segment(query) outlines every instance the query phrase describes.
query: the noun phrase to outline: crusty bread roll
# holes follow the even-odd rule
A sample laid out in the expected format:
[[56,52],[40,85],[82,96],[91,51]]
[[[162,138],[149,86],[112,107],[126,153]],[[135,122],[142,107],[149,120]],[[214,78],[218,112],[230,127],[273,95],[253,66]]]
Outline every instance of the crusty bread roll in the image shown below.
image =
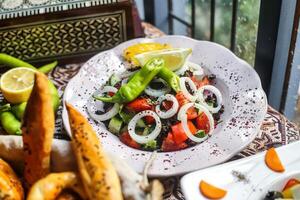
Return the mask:
[[45,177],[49,173],[50,163],[50,155],[52,140],[54,132],[54,114],[51,96],[49,87],[48,78],[44,74],[37,72],[35,75],[35,82],[29,99],[27,104],[25,113],[23,119],[22,130],[24,157],[24,175],[26,186],[29,186],[41,178]]
[[55,200],[63,190],[68,188],[73,190],[78,194],[79,194],[82,199],[86,199],[86,195],[85,194],[79,178],[74,172],[63,172],[61,173],[52,173],[43,178],[39,180],[31,187],[27,197],[27,200]]
[[66,106],[68,111],[71,133],[72,133],[72,139],[71,143],[74,151],[78,166],[81,177],[84,187],[89,199],[96,200],[121,200],[123,199],[121,191],[120,181],[116,172],[116,171],[111,163],[104,153],[100,142],[91,126],[81,113],[77,111],[74,107],[67,103],[66,102]]
[[0,159],[0,199],[15,200],[23,200],[24,198],[24,194],[23,189],[21,183],[16,175],[13,170],[4,160]]

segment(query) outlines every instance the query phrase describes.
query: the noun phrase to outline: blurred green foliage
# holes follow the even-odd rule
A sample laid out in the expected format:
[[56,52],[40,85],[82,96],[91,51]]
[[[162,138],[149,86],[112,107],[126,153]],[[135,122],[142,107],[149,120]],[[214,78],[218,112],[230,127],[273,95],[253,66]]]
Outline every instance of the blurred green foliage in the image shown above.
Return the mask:
[[[254,65],[256,45],[257,34],[260,4],[260,0],[238,0],[238,14],[237,25],[236,40],[235,53],[241,58],[247,61],[249,64]],[[232,0],[216,0],[215,15],[215,30],[214,41],[223,45],[229,48],[230,46],[231,21],[232,19]],[[195,36],[197,39],[206,40],[210,40],[210,6],[211,0],[195,0],[196,4],[196,17],[195,24],[196,22]],[[191,9],[190,1],[187,1],[186,8],[186,20],[189,20],[191,15]]]

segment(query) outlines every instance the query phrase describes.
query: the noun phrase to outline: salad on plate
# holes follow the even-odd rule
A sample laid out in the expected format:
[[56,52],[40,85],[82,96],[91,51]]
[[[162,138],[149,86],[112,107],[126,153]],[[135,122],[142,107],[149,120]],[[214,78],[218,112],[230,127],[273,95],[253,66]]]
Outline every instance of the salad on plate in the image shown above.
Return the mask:
[[221,121],[220,119],[224,109],[221,92],[214,86],[216,82],[216,76],[205,71],[199,64],[188,61],[188,57],[193,51],[188,48],[172,48],[169,44],[151,43],[139,43],[124,49],[123,56],[126,63],[127,69],[122,72],[112,74],[104,85],[96,91],[94,93],[88,102],[87,108],[90,116],[96,121],[104,124],[110,132],[114,134],[126,145],[137,149],[149,151],[160,151],[164,152],[180,150],[193,146],[206,140],[213,132],[215,128]]

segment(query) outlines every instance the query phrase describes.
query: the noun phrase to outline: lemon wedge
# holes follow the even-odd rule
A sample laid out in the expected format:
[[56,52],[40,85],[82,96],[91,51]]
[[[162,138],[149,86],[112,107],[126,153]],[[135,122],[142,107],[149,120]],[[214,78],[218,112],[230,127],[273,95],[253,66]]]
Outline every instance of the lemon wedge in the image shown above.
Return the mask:
[[165,62],[165,66],[171,70],[173,71],[177,70],[183,66],[187,57],[191,54],[192,50],[193,49],[187,48],[174,48],[170,49],[167,49],[152,51],[139,54],[134,57],[137,59],[141,66],[145,65],[147,62],[149,60],[153,58],[163,58]]
[[123,53],[124,58],[129,62],[134,65],[137,66],[139,65],[138,61],[135,59],[135,55],[151,51],[166,49],[171,48],[171,46],[167,44],[163,44],[152,42],[148,42],[150,43],[140,43],[132,45],[126,48]]
[[29,68],[21,67],[19,68],[15,68],[8,71],[1,76],[0,83],[0,88],[3,95],[6,100],[11,103],[15,104],[27,101],[29,99],[34,82],[34,76],[35,70]]

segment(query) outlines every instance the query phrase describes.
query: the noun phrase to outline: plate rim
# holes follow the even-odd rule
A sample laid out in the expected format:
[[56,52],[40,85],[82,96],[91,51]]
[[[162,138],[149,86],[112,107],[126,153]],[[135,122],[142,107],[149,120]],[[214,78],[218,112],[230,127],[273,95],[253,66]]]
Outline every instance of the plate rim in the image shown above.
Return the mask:
[[[95,55],[86,61],[81,67],[76,75],[70,79],[64,91],[68,90],[71,86],[72,82],[78,77],[86,64],[87,66],[90,61],[103,54],[110,52],[114,52],[114,49],[120,48],[120,47],[135,41],[145,41],[150,42],[154,40],[168,38],[178,39],[183,38],[181,39],[191,40],[194,44],[199,42],[203,43],[207,43],[214,46],[217,46],[217,48],[221,48],[232,56],[241,64],[251,70],[256,77],[259,82],[259,87],[257,88],[261,90],[264,100],[265,109],[262,111],[264,116],[267,114],[268,104],[267,97],[262,87],[261,81],[259,76],[250,64],[245,61],[237,56],[227,48],[217,43],[202,40],[198,40],[184,36],[180,35],[167,35],[162,37],[154,38],[137,38],[126,41],[108,50],[103,51]],[[260,120],[259,126],[256,127],[256,133],[247,138],[247,142],[245,142],[238,148],[222,157],[221,162],[214,164],[204,168],[209,168],[218,165],[227,161],[246,147],[253,141],[259,132],[261,126],[263,122],[264,118]],[[154,173],[153,172],[148,174],[151,177],[162,177],[180,175],[188,173],[192,171],[200,170],[199,169],[187,169],[171,173],[165,172],[167,171]],[[63,102],[62,119],[63,125],[68,135],[71,136],[69,129],[68,121],[67,117],[67,113],[65,105],[66,99],[66,93],[64,92],[63,97]],[[173,152],[166,152],[170,154]],[[143,152],[145,151],[137,150]]]
[[[264,151],[258,153],[254,155],[239,159],[225,163],[215,166],[198,170],[189,173],[180,178],[180,186],[185,197],[185,198],[189,197],[188,193],[190,192],[188,188],[188,184],[186,184],[191,178],[190,179],[191,175],[193,177],[197,176],[198,177],[202,176],[206,174],[210,174],[217,170],[224,168],[229,169],[234,169],[235,166],[245,165],[248,163],[254,162],[261,158],[265,156],[265,152],[268,150],[264,150]],[[300,141],[297,141],[292,143],[284,145],[281,146],[276,148],[276,151],[280,153],[280,152],[285,151],[288,149],[293,149],[299,147],[300,147]],[[286,172],[282,173],[273,172],[274,176],[274,179],[283,178],[283,176],[288,176],[293,173],[297,173],[295,171],[291,172],[285,171]],[[249,194],[248,194],[246,199],[248,199],[253,195]],[[300,172],[300,168],[297,172],[298,175]],[[300,158],[300,154],[298,154],[297,158]],[[254,186],[258,186],[257,187],[261,185],[261,183],[258,183],[260,184]],[[271,169],[270,172],[272,172]],[[186,199],[189,200],[191,199]]]

